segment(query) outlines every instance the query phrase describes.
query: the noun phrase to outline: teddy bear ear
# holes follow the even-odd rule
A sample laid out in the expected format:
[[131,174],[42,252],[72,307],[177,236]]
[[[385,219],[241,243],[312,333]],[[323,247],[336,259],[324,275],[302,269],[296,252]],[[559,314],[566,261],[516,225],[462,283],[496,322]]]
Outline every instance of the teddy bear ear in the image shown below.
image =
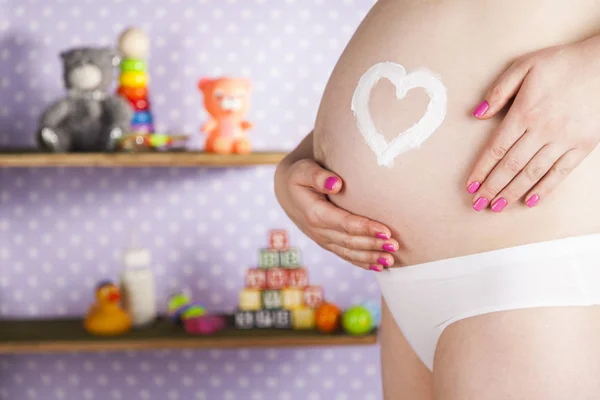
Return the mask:
[[208,90],[212,86],[213,80],[212,80],[208,78],[203,78],[199,80],[198,84],[198,88],[202,91],[204,92]]

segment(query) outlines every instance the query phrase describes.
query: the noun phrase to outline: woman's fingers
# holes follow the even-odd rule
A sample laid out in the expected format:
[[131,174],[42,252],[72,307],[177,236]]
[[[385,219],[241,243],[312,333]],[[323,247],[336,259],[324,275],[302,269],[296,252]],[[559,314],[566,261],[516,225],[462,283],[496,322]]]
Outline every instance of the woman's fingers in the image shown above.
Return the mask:
[[365,251],[373,251],[395,253],[399,248],[399,243],[393,239],[382,239],[375,237],[350,235],[337,231],[327,231],[321,234],[332,242],[349,249]]
[[491,202],[491,209],[495,212],[501,212],[507,205],[514,204],[520,199],[540,181],[551,169],[564,153],[558,146],[550,144],[543,147],[527,164],[523,169]]
[[484,100],[474,111],[472,115],[480,119],[487,119],[492,117],[505,107],[508,103],[517,93],[530,70],[533,64],[530,58],[520,58],[511,65],[498,79],[490,88],[484,98]]
[[354,250],[339,245],[335,243],[332,243],[324,247],[326,248],[347,261],[357,265],[369,265],[369,270],[371,266],[380,269],[382,269],[390,267],[394,265],[394,258],[390,253],[382,252]]
[[297,162],[290,168],[290,175],[294,181],[293,183],[298,184],[302,186],[309,187],[320,193],[327,194],[333,194],[337,193],[341,190],[343,183],[340,177],[323,168],[313,160],[305,159]]
[[525,202],[527,206],[532,207],[536,206],[540,200],[546,197],[587,157],[586,151],[573,149],[567,152],[554,163],[547,174],[530,190],[525,198]]
[[[473,207],[476,211],[480,211],[487,207],[491,200],[495,198],[502,191],[521,173],[524,168],[535,156],[545,144],[540,143],[539,136],[531,132],[527,132],[511,148],[496,165],[483,182],[473,198]],[[501,211],[507,204],[503,203],[510,199],[500,200],[496,199],[496,203],[492,203],[494,211]],[[549,169],[552,164],[561,154],[557,154],[555,160],[545,160]],[[539,180],[543,174],[538,176]]]
[[477,192],[493,170],[507,155],[513,146],[524,134],[526,129],[520,122],[516,112],[511,110],[500,124],[494,134],[492,139],[480,154],[476,161],[472,171],[467,180],[466,186],[469,193],[473,194]]

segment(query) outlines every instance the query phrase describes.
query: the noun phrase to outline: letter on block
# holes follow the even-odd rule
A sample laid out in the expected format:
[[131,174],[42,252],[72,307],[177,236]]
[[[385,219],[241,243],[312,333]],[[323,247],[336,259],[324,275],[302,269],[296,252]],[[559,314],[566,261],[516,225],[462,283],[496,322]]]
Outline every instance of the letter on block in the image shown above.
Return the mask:
[[239,309],[243,311],[247,311],[258,310],[262,308],[261,295],[261,291],[253,289],[244,289],[240,291],[239,298]]
[[302,307],[292,311],[292,327],[297,330],[314,329],[316,324],[315,311],[314,309],[306,307]]
[[280,252],[280,263],[282,267],[287,268],[296,268],[301,266],[300,254],[300,250],[296,248],[290,248],[290,249]]
[[281,291],[282,297],[282,304],[284,309],[293,310],[299,308],[303,306],[303,290],[295,288],[286,288]]
[[288,281],[288,286],[290,287],[304,289],[308,284],[309,279],[308,277],[308,273],[307,269],[303,268],[295,268],[289,270]]
[[280,309],[282,306],[282,298],[280,290],[266,290],[262,292],[262,296],[263,308],[269,310]]
[[260,310],[255,313],[255,324],[256,328],[264,329],[268,329],[273,327],[273,319],[272,312],[269,310]]
[[287,231],[278,229],[276,230],[271,230],[269,234],[269,239],[271,249],[280,251],[288,249],[288,235]]
[[270,249],[262,249],[260,252],[259,263],[259,267],[264,269],[275,268],[280,266],[280,255],[279,251]]
[[289,310],[282,309],[278,310],[272,311],[273,315],[273,327],[277,329],[291,329],[291,313]]
[[249,268],[246,273],[245,280],[246,288],[251,289],[263,290],[266,286],[266,277],[265,270],[257,268]]
[[234,320],[236,328],[241,329],[250,329],[254,328],[255,324],[254,311],[245,311],[237,309],[234,315]]
[[308,307],[313,308],[318,308],[324,301],[324,292],[322,287],[318,286],[307,286],[304,291],[304,302]]
[[266,271],[266,285],[267,289],[278,290],[284,288],[288,283],[288,271],[282,268],[271,268]]

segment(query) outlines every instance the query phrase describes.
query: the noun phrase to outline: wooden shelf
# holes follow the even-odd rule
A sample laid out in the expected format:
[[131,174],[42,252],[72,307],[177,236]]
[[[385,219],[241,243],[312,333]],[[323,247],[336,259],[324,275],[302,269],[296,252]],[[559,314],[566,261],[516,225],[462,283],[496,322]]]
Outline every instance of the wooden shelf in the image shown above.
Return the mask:
[[35,167],[195,167],[200,166],[214,168],[249,166],[260,165],[273,165],[278,163],[287,155],[283,152],[256,152],[246,155],[220,155],[201,152],[161,152],[139,153],[78,153],[56,154],[18,151],[4,152],[0,151],[0,167],[8,168]]
[[48,353],[69,352],[73,351],[82,352],[113,351],[156,349],[203,349],[226,348],[265,348],[288,347],[339,346],[359,346],[376,344],[377,340],[376,332],[360,337],[351,336],[341,333],[326,335],[313,331],[271,330],[257,330],[245,331],[232,328],[228,328],[212,336],[197,336],[187,334],[182,327],[178,327],[166,319],[158,320],[156,324],[149,328],[114,337],[98,337],[88,334],[83,328],[83,322],[79,319],[63,319],[61,320],[0,320],[0,354]]

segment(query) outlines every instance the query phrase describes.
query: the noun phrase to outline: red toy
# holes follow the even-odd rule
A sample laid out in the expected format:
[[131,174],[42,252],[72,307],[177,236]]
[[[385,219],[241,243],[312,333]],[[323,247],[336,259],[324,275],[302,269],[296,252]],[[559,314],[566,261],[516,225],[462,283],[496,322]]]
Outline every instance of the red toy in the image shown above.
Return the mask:
[[288,271],[282,268],[272,268],[267,270],[266,271],[266,287],[272,290],[276,290],[284,288],[288,283]]
[[313,308],[318,308],[324,301],[324,291],[322,287],[318,286],[310,286],[305,288],[304,295],[304,302],[308,307]]
[[307,269],[303,268],[297,268],[295,269],[288,270],[288,286],[293,288],[297,288],[304,289],[308,284],[309,280],[308,273]]
[[271,249],[280,251],[287,250],[288,246],[288,235],[287,231],[278,229],[276,230],[271,230],[269,234],[269,240]]
[[253,289],[257,289],[261,290],[266,288],[266,274],[264,269],[254,268],[247,269],[245,283],[247,288]]
[[340,326],[341,314],[341,310],[336,306],[332,304],[328,303],[323,303],[316,311],[316,327],[320,332],[325,333],[330,333],[334,332],[338,330]]

